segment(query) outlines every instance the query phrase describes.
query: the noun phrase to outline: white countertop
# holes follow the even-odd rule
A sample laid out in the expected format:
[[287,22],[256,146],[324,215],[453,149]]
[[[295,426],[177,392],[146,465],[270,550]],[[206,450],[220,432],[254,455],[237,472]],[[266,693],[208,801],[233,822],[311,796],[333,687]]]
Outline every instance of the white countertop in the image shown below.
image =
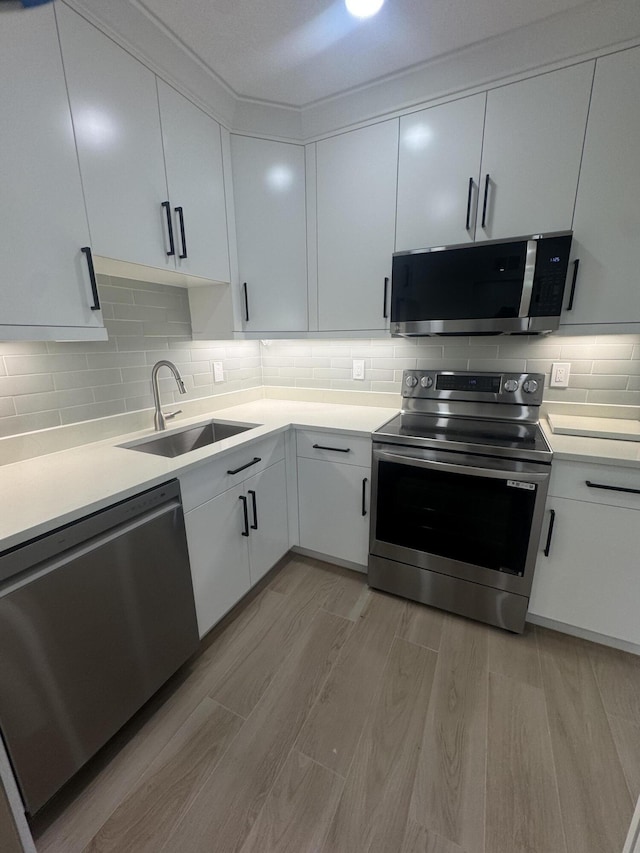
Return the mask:
[[120,447],[123,443],[155,434],[153,428],[0,467],[0,492],[2,496],[2,508],[0,512],[0,550],[4,550],[167,480],[211,458],[222,455],[239,446],[292,427],[307,427],[330,431],[348,431],[367,436],[396,414],[398,410],[390,408],[263,399],[178,421],[164,434],[213,419],[258,424],[258,428],[171,459]]
[[555,460],[568,460],[629,467],[640,467],[640,442],[554,433],[547,420],[541,420],[540,424],[553,451]]
[[[269,399],[263,399],[181,420],[164,434],[213,419],[261,425],[250,431],[171,459],[120,447],[123,443],[156,434],[152,428],[15,463],[0,467],[0,487],[3,498],[0,516],[0,550],[4,550],[167,480],[214,457],[223,455],[236,448],[293,426],[332,431],[347,431],[367,436],[397,413],[397,409],[356,405],[332,404]],[[627,441],[554,434],[546,421],[540,421],[554,453],[554,458],[636,467],[640,467],[640,443]]]

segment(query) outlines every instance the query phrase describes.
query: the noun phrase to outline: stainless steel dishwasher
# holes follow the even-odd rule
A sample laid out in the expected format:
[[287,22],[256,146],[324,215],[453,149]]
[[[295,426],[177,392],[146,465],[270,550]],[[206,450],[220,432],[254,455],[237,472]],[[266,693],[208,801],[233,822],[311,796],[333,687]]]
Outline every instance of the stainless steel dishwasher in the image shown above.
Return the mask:
[[28,814],[34,814],[96,752],[194,652],[199,642],[179,484],[174,480],[45,535],[0,555],[0,726]]

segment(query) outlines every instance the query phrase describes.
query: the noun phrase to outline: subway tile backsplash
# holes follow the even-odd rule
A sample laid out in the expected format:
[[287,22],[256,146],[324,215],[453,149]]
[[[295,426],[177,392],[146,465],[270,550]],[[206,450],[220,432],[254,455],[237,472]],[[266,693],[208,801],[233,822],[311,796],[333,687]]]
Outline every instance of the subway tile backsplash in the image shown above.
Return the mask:
[[[404,368],[530,371],[546,373],[545,400],[561,402],[640,406],[640,335],[598,336],[568,336],[556,334],[543,338],[507,337],[502,338],[297,340],[192,342],[187,291],[180,288],[99,276],[99,286],[109,340],[100,342],[0,342],[0,437],[149,408],[153,405],[150,382],[151,366],[163,357],[177,364],[189,393],[181,398],[170,375],[161,377],[160,385],[163,403],[172,403],[261,386],[398,393]],[[567,390],[548,388],[551,365],[555,361],[571,362],[570,384]],[[365,359],[365,381],[351,379],[352,359]],[[225,382],[213,384],[213,360],[224,362]]]
[[[270,341],[261,344],[264,385],[270,386],[298,387],[398,393],[403,370],[407,368],[529,372],[545,372],[545,400],[552,401],[640,406],[640,335],[596,336],[569,336],[554,334],[543,338],[508,337],[494,338],[452,338],[445,341],[436,338],[371,340]],[[571,362],[569,389],[549,389],[551,367],[554,360]],[[351,379],[351,361],[362,357],[365,362],[365,381]]]
[[[180,288],[99,276],[98,283],[109,340],[100,342],[0,342],[0,437],[149,408],[153,405],[150,380],[152,364],[163,358],[173,361],[181,372],[187,389],[187,397],[179,395],[173,377],[161,375],[160,386],[163,404],[181,401],[260,386],[262,379],[259,341],[228,341],[217,343],[192,341],[187,291]],[[223,361],[226,381],[213,385],[213,359]]]

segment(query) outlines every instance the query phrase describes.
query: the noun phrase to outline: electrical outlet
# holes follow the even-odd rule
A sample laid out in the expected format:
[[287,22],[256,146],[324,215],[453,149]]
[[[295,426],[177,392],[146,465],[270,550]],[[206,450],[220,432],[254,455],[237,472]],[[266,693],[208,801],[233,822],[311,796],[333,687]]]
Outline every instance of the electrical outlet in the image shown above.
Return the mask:
[[364,359],[354,359],[352,366],[352,378],[355,380],[365,380],[365,364]]
[[552,366],[550,387],[557,388],[567,388],[569,384],[569,380],[571,365],[570,363],[554,363]]
[[224,381],[224,374],[223,363],[220,361],[214,361],[213,364],[214,378],[214,382],[218,383]]

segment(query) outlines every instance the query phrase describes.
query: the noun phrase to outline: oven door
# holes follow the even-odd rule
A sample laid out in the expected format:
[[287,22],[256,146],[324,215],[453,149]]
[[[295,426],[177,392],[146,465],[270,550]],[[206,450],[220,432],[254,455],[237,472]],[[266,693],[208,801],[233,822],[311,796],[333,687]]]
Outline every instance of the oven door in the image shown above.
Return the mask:
[[453,452],[374,444],[372,507],[370,551],[375,555],[523,595],[529,595],[536,558],[551,468],[547,465]]

